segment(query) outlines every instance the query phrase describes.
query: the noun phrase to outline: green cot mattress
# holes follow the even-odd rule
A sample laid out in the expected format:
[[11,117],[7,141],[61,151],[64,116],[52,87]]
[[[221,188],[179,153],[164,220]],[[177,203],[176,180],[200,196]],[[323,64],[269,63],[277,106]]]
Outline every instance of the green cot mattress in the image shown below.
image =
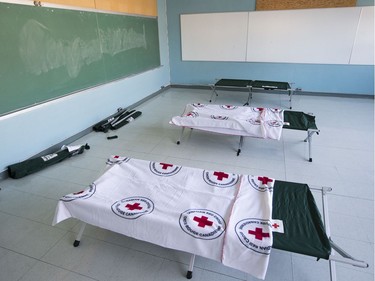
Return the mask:
[[287,90],[291,89],[290,84],[286,82],[272,81],[260,80],[256,80],[251,83],[252,88],[256,88],[268,90],[274,90],[272,89],[279,90]]
[[318,258],[328,259],[331,253],[331,244],[326,234],[321,216],[308,185],[277,180],[274,185],[272,210],[272,219],[283,220],[284,233],[273,232],[273,248],[301,254],[311,256]]
[[234,79],[221,79],[214,85],[217,87],[236,87],[245,88],[251,85],[252,80]]
[[298,130],[302,130],[306,131],[309,129],[315,129],[316,131],[317,127],[315,121],[315,116],[298,111],[291,111],[285,110],[284,113],[284,122],[286,122],[290,124],[288,125],[284,125],[283,128],[288,129]]

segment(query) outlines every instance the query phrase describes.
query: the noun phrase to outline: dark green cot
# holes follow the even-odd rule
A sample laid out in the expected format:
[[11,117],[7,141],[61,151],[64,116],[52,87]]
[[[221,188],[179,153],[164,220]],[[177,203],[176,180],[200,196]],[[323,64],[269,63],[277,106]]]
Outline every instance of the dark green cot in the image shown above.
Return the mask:
[[261,91],[265,93],[271,90],[275,90],[279,92],[284,92],[288,94],[289,98],[289,109],[292,109],[292,98],[294,91],[288,82],[275,81],[259,80],[234,79],[228,79],[227,78],[218,80],[215,84],[211,84],[212,93],[209,101],[211,102],[214,96],[218,96],[217,90],[220,88],[223,89],[230,89],[244,91],[245,89],[248,93],[248,97],[246,103],[244,103],[244,106],[249,104],[252,97],[252,93],[255,91]]
[[312,162],[312,137],[315,133],[319,134],[320,130],[317,127],[315,121],[315,116],[310,113],[306,113],[298,111],[290,111],[286,110],[285,112],[284,110],[284,119],[285,125],[282,127],[286,129],[305,131],[307,132],[307,136],[305,140],[303,141],[308,142],[309,148],[309,162]]
[[[319,134],[320,130],[316,127],[315,118],[311,113],[308,114],[303,112],[297,111],[292,111],[284,110],[284,124],[283,128],[286,129],[305,131],[307,132],[307,136],[304,140],[304,142],[308,142],[309,148],[309,162],[312,162],[312,137],[314,133]],[[237,157],[240,153],[242,148],[244,136],[240,136],[240,140],[239,145],[237,152]]]
[[311,256],[319,258],[328,259],[331,253],[331,246],[325,231],[324,226],[313,196],[307,184],[296,183],[281,181],[275,181],[273,196],[272,218],[283,221],[284,233],[273,232],[273,248],[279,249]]
[[[330,281],[336,281],[336,273],[335,262],[343,263],[358,267],[364,268],[368,268],[368,263],[354,258],[336,244],[331,238],[328,211],[328,202],[327,193],[333,189],[329,187],[315,188],[311,188],[306,184],[275,180],[273,193],[272,216],[273,219],[279,219],[283,221],[284,233],[273,232],[273,248],[314,257],[318,259],[325,259],[329,261],[330,277]],[[317,206],[311,190],[315,190],[321,192],[322,209],[323,219]]]
[[[335,262],[340,262],[363,268],[367,268],[368,264],[351,256],[331,240],[330,234],[327,193],[333,189],[326,187],[314,189],[322,193],[323,218],[317,207],[316,203],[310,187],[306,184],[275,180],[273,192],[272,215],[273,220],[281,220],[283,224],[283,233],[273,232],[273,247],[271,248],[314,257],[318,259],[324,259],[329,261],[330,277],[330,281],[336,281],[336,275]],[[194,266],[195,255],[191,255],[189,267],[186,278],[191,280]]]

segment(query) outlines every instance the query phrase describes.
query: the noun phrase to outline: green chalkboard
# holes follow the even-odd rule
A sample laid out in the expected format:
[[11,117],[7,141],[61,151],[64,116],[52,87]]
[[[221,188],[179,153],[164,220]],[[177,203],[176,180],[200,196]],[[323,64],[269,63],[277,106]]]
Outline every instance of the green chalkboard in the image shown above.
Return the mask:
[[0,115],[8,113],[82,90],[154,68],[160,65],[158,26],[156,18],[115,14],[97,13],[93,12],[22,5],[4,3],[0,3]]

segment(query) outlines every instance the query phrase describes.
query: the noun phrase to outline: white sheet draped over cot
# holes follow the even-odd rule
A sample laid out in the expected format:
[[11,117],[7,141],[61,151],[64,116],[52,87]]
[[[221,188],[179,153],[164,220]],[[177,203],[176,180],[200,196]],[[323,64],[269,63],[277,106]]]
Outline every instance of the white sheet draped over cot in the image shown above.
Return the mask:
[[284,124],[283,109],[246,107],[244,106],[222,105],[209,105],[197,103],[187,104],[183,113],[181,116],[176,116],[171,119],[170,124],[179,126],[192,128],[219,133],[233,135],[246,136],[269,139],[274,139],[279,140],[281,136],[282,130]]
[[115,156],[108,161],[112,166],[98,179],[85,190],[62,197],[57,206],[53,225],[71,217],[93,225],[165,247],[183,251],[219,261],[225,265],[244,271],[258,278],[264,279],[267,270],[272,243],[271,215],[272,211],[272,192],[274,180],[267,177],[235,174],[222,171],[212,171],[169,164]]

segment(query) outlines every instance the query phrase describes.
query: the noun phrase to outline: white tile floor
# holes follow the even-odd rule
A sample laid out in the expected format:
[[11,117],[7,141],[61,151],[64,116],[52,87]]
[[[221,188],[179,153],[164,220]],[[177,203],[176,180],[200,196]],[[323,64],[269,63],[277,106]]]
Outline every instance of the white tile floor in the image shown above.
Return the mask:
[[[91,149],[79,155],[37,173],[18,180],[8,179],[0,182],[0,281],[101,280],[109,281],[122,280],[152,281],[186,280],[184,276],[189,260],[188,254],[167,249],[93,227],[86,228],[80,247],[74,249],[72,245],[79,228],[78,222],[72,219],[52,227],[51,223],[58,199],[65,194],[80,190],[97,178],[104,167],[107,156],[114,154],[143,159],[161,161],[207,169],[217,168],[238,173],[255,174],[265,174],[280,180],[308,183],[312,187],[330,186],[334,189],[329,196],[332,239],[358,259],[366,260],[370,265],[367,270],[337,263],[337,281],[374,281],[374,111],[373,100],[348,98],[307,96],[298,95],[293,98],[293,110],[314,112],[321,134],[313,136],[313,163],[307,161],[308,153],[307,144],[302,141],[305,137],[305,132],[285,130],[280,142],[246,138],[240,157],[235,156],[239,138],[194,131],[190,136],[187,132],[180,146],[175,144],[181,130],[168,124],[170,118],[181,113],[186,103],[195,102],[208,103],[211,92],[207,90],[170,89],[138,107],[144,114],[133,122],[111,134],[117,134],[120,138],[108,141],[104,133],[89,133],[74,144],[90,143]],[[266,280],[288,281],[329,280],[328,262],[296,254],[273,250]],[[193,280],[200,281],[214,281],[257,280],[250,276],[210,260],[197,257]],[[252,106],[281,107],[288,105],[287,96],[274,94],[270,95],[254,94]],[[242,105],[246,99],[246,94],[235,92],[220,92],[216,103]],[[319,194],[315,194],[320,209]]]

